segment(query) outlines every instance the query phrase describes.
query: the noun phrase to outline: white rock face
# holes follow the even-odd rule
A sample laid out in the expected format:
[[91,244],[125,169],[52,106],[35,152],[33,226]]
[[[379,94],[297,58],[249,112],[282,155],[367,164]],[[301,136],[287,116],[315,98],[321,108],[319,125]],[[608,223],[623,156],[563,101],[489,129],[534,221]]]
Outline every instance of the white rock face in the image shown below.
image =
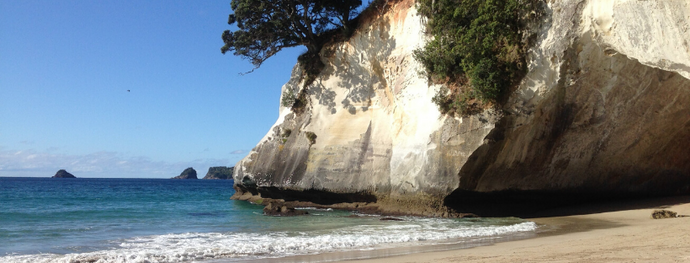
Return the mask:
[[[563,191],[582,194],[607,192],[612,193],[690,192],[690,95],[689,2],[680,0],[657,1],[617,0],[586,1],[578,0],[548,1],[545,19],[537,30],[537,42],[528,54],[529,71],[501,111],[487,110],[471,117],[453,118],[442,116],[431,99],[440,87],[428,83],[412,53],[425,44],[424,21],[417,13],[412,0],[403,0],[364,24],[348,42],[326,47],[322,54],[326,68],[315,82],[306,88],[309,104],[299,115],[282,106],[279,119],[255,149],[236,166],[234,177],[237,191],[280,197],[287,191],[315,190],[334,193],[373,196],[379,201],[436,205],[440,203],[455,190],[483,192],[504,191]],[[295,67],[292,78],[282,89],[283,95],[303,92],[300,69]],[[313,144],[308,137],[310,133],[316,135]]]
[[585,194],[686,193],[690,188],[690,156],[685,149],[690,148],[690,108],[689,54],[688,50],[690,13],[687,1],[570,0],[548,2],[547,15],[536,45],[528,54],[529,71],[505,108],[511,113],[503,119],[505,126],[496,129],[505,132],[505,139],[488,146],[489,150],[476,156],[485,161],[479,164],[466,163],[461,174],[460,189],[484,192],[508,190],[555,191]]
[[[236,182],[241,182],[244,177],[256,181],[259,186],[293,189],[314,189],[345,193],[366,192],[402,195],[421,192],[441,196],[446,195],[458,186],[458,171],[466,159],[482,142],[487,133],[493,130],[496,117],[492,110],[470,118],[456,119],[442,116],[431,100],[440,86],[429,84],[425,76],[421,75],[422,67],[413,57],[413,51],[423,46],[427,37],[423,33],[425,24],[417,13],[411,1],[402,1],[391,7],[393,11],[385,13],[358,30],[348,42],[325,48],[323,60],[327,66],[316,81],[307,88],[311,103],[306,112],[296,115],[282,105],[280,118],[254,151],[237,164]],[[293,79],[283,87],[283,97],[290,92],[297,95],[302,89],[301,71],[297,66],[293,73]],[[313,145],[306,140],[306,132],[313,132],[317,137]],[[301,166],[283,167],[283,163],[305,163]],[[289,128],[290,136],[281,136]]]
[[576,41],[584,38],[602,49],[607,56],[620,54],[648,66],[678,73],[686,78],[690,78],[690,2],[683,0],[644,1],[630,0],[600,0],[594,1],[568,0],[566,1],[549,1],[547,10],[549,14],[548,25],[541,30],[539,44],[530,50],[529,72],[514,97],[513,106],[518,107],[525,105],[533,106],[539,102],[545,94],[553,90],[559,79],[559,70],[566,50]]
[[648,1],[626,0],[601,0],[587,2],[583,14],[583,33],[591,33],[593,37],[605,50],[609,54],[616,52],[637,60],[642,64],[669,71],[677,72],[686,78],[690,78],[690,46],[688,42],[690,38],[690,2],[685,0],[666,0]]

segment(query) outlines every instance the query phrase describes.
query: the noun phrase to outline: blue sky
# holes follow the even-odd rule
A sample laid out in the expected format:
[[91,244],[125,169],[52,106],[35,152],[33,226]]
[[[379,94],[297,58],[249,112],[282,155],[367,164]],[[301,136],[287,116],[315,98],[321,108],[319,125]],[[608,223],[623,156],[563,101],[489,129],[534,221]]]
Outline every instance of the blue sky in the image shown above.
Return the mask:
[[188,167],[194,167],[200,176],[204,176],[209,166],[233,166],[264,136],[278,116],[280,88],[289,78],[291,70],[303,48],[285,50],[269,60],[254,73],[243,76],[237,74],[253,68],[249,62],[233,55],[220,53],[222,31],[231,27],[227,23],[231,0],[208,1],[83,0],[45,1],[23,0],[2,0],[0,4],[0,176],[27,176],[50,177],[59,169],[66,169],[79,177],[119,177],[169,178],[177,175]]

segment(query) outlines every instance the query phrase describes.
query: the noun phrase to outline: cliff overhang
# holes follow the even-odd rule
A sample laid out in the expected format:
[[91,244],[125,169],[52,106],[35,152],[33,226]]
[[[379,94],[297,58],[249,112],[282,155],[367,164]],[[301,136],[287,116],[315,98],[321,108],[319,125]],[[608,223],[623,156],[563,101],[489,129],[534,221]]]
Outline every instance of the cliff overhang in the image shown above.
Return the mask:
[[236,198],[251,196],[294,201],[307,201],[332,206],[340,204],[376,205],[378,211],[451,217],[454,211],[494,215],[498,206],[548,207],[594,200],[685,194],[690,194],[690,90],[689,4],[684,1],[586,1],[582,0],[548,1],[544,18],[535,29],[537,39],[527,53],[528,72],[501,107],[484,109],[470,116],[454,117],[441,114],[431,99],[442,86],[428,83],[412,53],[430,39],[424,32],[424,19],[417,14],[413,1],[392,1],[387,11],[361,25],[348,41],[326,48],[322,57],[325,68],[311,85],[303,86],[300,68],[295,68],[291,80],[281,89],[283,94],[305,94],[307,103],[300,113],[281,106],[279,119],[253,151],[237,164],[234,174]]

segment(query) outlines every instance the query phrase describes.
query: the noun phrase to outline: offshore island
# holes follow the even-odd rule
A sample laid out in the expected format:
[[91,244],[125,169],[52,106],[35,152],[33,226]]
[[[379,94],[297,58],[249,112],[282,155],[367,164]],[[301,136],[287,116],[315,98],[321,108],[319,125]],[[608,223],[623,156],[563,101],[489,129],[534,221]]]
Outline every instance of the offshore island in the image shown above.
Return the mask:
[[57,171],[55,175],[50,178],[75,178],[77,177],[63,169],[61,169]]
[[[218,166],[210,167],[206,175],[201,179],[210,180],[231,180],[233,172],[234,167]],[[173,179],[198,179],[196,170],[192,166],[183,170],[180,175],[170,178]]]

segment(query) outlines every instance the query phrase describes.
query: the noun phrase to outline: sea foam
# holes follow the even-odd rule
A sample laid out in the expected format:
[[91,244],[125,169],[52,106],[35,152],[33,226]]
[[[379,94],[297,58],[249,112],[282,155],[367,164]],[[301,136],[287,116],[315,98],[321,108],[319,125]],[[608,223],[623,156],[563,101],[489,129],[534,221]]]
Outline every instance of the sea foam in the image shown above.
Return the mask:
[[56,254],[13,255],[0,257],[1,262],[181,262],[220,259],[264,258],[354,250],[367,250],[380,248],[419,244],[431,244],[447,242],[462,242],[462,238],[493,237],[514,233],[536,231],[537,225],[532,222],[524,222],[507,225],[480,225],[461,223],[457,220],[420,218],[405,218],[405,221],[392,224],[365,224],[335,229],[316,231],[281,231],[262,233],[191,233],[145,236],[121,240],[110,249],[90,252],[60,255]]

